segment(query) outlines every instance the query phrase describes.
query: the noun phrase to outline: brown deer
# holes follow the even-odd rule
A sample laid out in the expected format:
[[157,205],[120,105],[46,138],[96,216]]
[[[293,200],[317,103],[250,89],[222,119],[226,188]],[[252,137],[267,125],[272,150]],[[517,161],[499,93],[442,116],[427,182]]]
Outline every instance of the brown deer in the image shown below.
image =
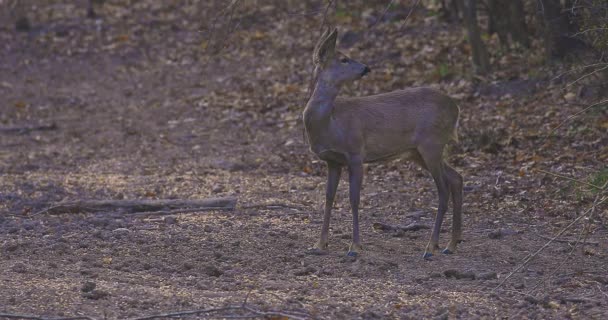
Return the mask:
[[459,108],[451,98],[431,88],[413,88],[369,96],[346,98],[337,97],[341,87],[345,84],[361,78],[371,70],[367,66],[350,58],[336,50],[337,29],[326,31],[316,47],[313,56],[315,67],[315,80],[314,89],[303,113],[304,126],[311,151],[327,163],[328,172],[323,223],[320,238],[312,252],[321,253],[327,251],[330,215],[341,173],[342,167],[347,166],[349,174],[349,197],[353,218],[352,241],[347,256],[355,256],[362,249],[359,234],[359,223],[358,218],[360,193],[363,177],[363,163],[402,158],[411,160],[430,172],[436,184],[439,201],[438,209],[430,240],[424,253],[424,258],[430,258],[439,248],[438,243],[441,226],[451,193],[453,202],[453,226],[450,243],[442,252],[446,254],[454,253],[458,244],[462,239],[462,176],[443,160],[443,149],[450,140],[457,141],[457,131]]

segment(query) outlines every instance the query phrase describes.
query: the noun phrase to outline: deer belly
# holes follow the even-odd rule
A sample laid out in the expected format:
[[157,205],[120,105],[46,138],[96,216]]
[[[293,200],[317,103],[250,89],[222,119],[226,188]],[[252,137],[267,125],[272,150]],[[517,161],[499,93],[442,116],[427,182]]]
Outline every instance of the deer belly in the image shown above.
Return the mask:
[[324,150],[317,153],[316,153],[318,157],[322,160],[329,162],[333,162],[345,165],[348,163],[347,158],[343,153],[337,152],[330,150]]

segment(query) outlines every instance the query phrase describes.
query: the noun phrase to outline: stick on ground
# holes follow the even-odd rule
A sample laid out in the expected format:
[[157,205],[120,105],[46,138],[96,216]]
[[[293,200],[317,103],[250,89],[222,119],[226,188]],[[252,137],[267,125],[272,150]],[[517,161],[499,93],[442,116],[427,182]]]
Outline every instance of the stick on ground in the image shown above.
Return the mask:
[[219,210],[235,210],[237,199],[233,197],[227,197],[225,198],[215,198],[188,200],[171,199],[159,200],[82,200],[62,202],[54,204],[48,208],[37,213],[38,214],[46,213],[49,214],[72,213],[109,212],[136,213],[157,214],[173,214],[185,212]]

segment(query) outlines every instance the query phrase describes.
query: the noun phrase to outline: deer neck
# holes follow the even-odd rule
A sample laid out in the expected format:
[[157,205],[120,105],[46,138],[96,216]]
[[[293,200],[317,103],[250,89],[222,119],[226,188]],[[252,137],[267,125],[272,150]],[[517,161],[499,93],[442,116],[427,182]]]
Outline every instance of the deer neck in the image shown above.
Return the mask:
[[314,90],[308,102],[304,112],[304,118],[306,126],[312,128],[327,125],[330,120],[335,100],[340,90],[340,88],[334,85],[327,84],[323,79],[320,79],[316,82]]

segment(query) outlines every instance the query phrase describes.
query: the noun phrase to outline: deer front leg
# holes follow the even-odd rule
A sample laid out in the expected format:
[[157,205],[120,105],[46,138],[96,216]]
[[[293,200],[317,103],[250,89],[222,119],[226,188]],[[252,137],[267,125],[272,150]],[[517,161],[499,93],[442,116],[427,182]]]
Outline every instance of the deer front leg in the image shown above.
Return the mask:
[[359,228],[358,213],[360,198],[360,193],[363,177],[363,164],[360,156],[353,156],[350,160],[348,165],[349,171],[349,196],[353,219],[352,239],[352,243],[347,254],[348,256],[355,257],[362,248],[359,235]]
[[321,251],[327,250],[328,244],[328,237],[330,221],[331,212],[333,205],[337,188],[339,183],[342,168],[339,164],[332,162],[327,162],[328,174],[327,178],[326,193],[324,212],[324,216],[320,239],[316,245],[314,249]]

